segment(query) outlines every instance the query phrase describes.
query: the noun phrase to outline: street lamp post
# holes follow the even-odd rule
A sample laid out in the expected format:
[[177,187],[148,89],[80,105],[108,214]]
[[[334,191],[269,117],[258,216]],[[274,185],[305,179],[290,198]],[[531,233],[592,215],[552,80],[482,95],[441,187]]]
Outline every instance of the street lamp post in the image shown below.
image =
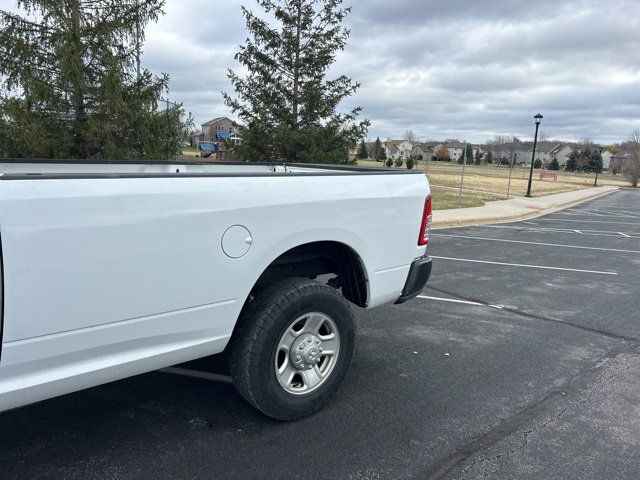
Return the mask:
[[538,132],[539,126],[543,117],[544,116],[539,113],[534,116],[535,124],[535,132],[533,148],[528,185],[527,192],[525,196],[531,198],[531,190],[533,173],[537,142]]

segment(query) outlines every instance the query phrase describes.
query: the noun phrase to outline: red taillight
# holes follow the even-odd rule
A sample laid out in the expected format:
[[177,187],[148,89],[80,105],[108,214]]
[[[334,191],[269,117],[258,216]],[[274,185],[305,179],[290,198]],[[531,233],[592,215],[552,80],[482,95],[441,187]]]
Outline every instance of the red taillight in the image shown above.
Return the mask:
[[429,239],[430,231],[432,216],[432,202],[430,194],[426,199],[424,207],[421,226],[418,241],[418,246],[424,246],[429,243]]

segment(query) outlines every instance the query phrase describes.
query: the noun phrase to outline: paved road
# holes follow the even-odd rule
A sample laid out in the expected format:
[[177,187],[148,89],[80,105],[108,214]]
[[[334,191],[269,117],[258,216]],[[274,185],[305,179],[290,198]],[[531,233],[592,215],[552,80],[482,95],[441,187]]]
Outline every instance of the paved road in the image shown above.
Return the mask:
[[[243,402],[230,384],[158,371],[0,414],[0,478],[96,478],[148,478],[283,479],[512,478],[638,479],[640,470],[640,193],[627,190],[534,220],[508,224],[435,231],[430,253],[435,256],[432,280],[421,297],[407,304],[358,313],[359,340],[357,357],[343,387],[328,408],[313,417],[294,423],[279,423],[262,416]],[[189,364],[189,368],[216,373],[220,362],[215,358]]]

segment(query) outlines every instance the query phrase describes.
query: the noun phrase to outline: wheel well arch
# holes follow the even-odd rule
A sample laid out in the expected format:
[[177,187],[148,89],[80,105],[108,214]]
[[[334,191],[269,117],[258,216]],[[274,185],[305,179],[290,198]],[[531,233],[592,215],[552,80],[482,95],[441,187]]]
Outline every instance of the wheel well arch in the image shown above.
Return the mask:
[[364,308],[367,304],[368,294],[368,283],[363,263],[359,255],[349,246],[343,243],[335,241],[317,241],[296,246],[283,253],[271,262],[255,283],[250,293],[249,298],[256,295],[260,290],[278,281],[293,277],[314,279],[323,275],[333,275],[328,282],[330,286],[341,289],[342,295],[348,300],[356,305]]

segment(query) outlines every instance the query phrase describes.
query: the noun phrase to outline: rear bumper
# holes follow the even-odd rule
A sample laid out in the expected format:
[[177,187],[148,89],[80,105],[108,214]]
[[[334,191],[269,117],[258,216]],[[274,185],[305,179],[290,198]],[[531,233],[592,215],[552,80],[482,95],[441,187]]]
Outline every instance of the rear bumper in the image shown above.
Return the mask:
[[426,256],[415,260],[411,265],[408,276],[403,289],[402,294],[396,301],[395,304],[401,304],[417,296],[422,290],[426,284],[430,276],[432,267],[432,259]]

